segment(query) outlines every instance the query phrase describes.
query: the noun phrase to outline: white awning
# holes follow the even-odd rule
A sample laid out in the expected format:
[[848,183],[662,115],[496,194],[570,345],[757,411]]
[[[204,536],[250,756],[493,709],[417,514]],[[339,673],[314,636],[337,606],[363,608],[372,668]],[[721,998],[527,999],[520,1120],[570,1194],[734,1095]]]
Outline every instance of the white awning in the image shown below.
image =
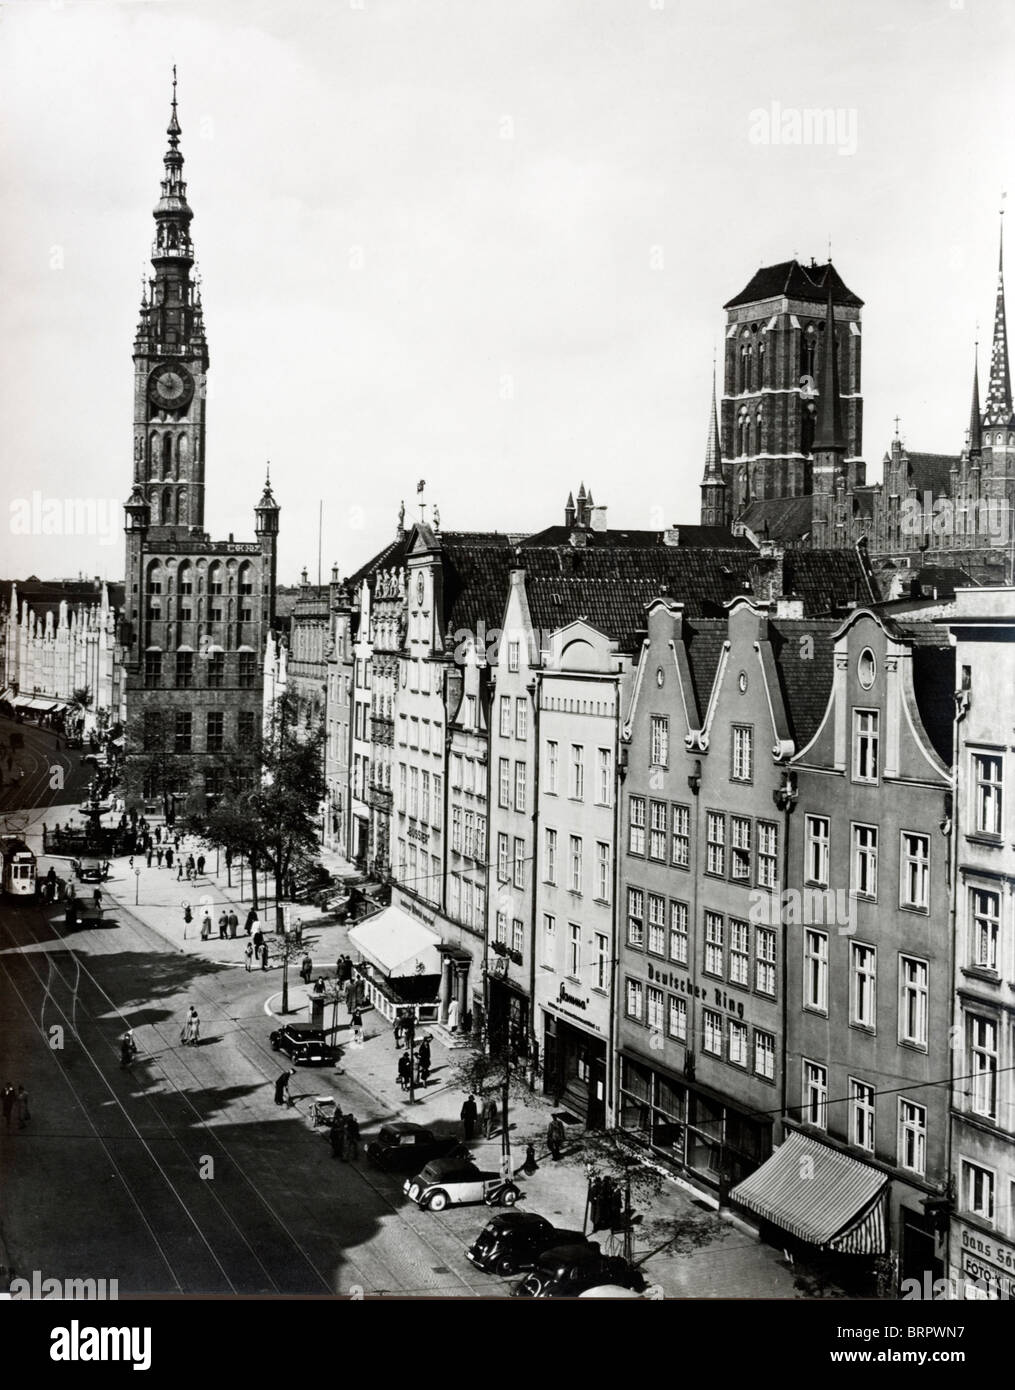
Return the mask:
[[361,925],[350,930],[348,936],[350,941],[370,963],[387,976],[401,976],[417,974],[439,974],[441,969],[439,952],[440,936],[396,906],[390,906]]

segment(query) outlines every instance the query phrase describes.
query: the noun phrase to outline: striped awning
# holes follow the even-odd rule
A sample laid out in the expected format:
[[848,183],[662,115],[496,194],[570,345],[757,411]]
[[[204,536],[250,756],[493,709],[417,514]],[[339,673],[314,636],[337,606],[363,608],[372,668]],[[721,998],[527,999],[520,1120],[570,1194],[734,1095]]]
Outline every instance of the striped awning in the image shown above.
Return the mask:
[[821,1142],[810,1134],[794,1131],[761,1167],[733,1189],[730,1197],[767,1221],[809,1243],[853,1253],[876,1254],[885,1250],[884,1196],[888,1181],[884,1173]]

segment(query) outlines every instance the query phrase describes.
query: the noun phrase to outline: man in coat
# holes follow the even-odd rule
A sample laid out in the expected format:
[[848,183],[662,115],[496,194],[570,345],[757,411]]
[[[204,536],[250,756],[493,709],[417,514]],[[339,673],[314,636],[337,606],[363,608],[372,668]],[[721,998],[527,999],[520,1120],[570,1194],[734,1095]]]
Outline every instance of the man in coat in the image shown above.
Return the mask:
[[554,1161],[559,1160],[566,1135],[563,1123],[557,1115],[553,1115],[549,1123],[547,1133],[547,1147]]
[[465,1141],[473,1140],[478,1114],[478,1110],[474,1096],[469,1093],[461,1108],[460,1115],[463,1126],[463,1134]]

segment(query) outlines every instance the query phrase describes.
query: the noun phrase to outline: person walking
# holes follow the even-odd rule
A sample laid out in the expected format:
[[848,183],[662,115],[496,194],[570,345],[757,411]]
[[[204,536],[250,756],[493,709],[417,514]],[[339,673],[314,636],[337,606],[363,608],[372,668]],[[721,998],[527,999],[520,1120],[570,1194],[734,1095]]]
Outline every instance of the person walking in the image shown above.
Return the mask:
[[474,1096],[469,1093],[461,1108],[460,1115],[463,1127],[463,1136],[465,1141],[471,1141],[474,1136],[476,1123],[478,1115],[478,1110]]
[[338,1159],[341,1155],[342,1146],[345,1130],[343,1111],[336,1105],[329,1131],[329,1141],[331,1146],[333,1159]]
[[399,1086],[403,1091],[409,1089],[412,1067],[410,1055],[408,1051],[404,1051],[399,1058],[397,1071]]
[[97,886],[93,892],[93,905],[96,911],[101,913],[103,900],[101,891]]
[[301,963],[300,976],[305,985],[309,985],[311,979],[313,968],[313,964],[309,955],[305,954]]
[[228,931],[228,915],[224,907],[218,921],[218,933],[220,939],[226,939]]
[[210,912],[206,909],[202,917],[201,934],[201,939],[205,941],[209,940],[211,936],[212,926],[212,922]]
[[495,1133],[498,1121],[498,1108],[495,1100],[491,1094],[484,1102],[482,1109],[482,1114],[484,1133],[485,1138],[490,1139]]
[[291,1068],[279,1075],[275,1083],[274,1099],[277,1106],[292,1105],[293,1101],[289,1091],[290,1079],[295,1073],[295,1068]]
[[158,846],[156,850],[157,867],[161,869],[163,862],[164,852],[161,846]]
[[191,1006],[181,1036],[181,1043],[197,1046],[200,1039],[200,1021],[196,1007]]
[[149,845],[146,850],[146,859],[147,867],[150,868],[152,864],[153,854],[152,847]]
[[162,830],[161,826],[157,825],[155,827],[155,842],[157,845],[161,844],[162,834]]
[[353,1044],[358,1047],[363,1045],[363,1026],[361,1011],[357,1010],[352,1013],[351,1023],[353,1034]]
[[172,846],[166,846],[165,853],[166,864],[169,869],[172,869],[174,853]]
[[245,933],[250,936],[258,921],[258,915],[255,909],[251,907],[248,912],[245,921]]
[[193,854],[189,854],[186,861],[186,871],[189,879],[193,876],[196,868],[195,860]]
[[193,914],[189,903],[184,905],[183,920],[184,918],[184,937],[186,937],[186,930],[193,920]]
[[10,1133],[12,1116],[14,1111],[16,1099],[16,1093],[13,1084],[8,1082],[2,1092],[2,1107],[6,1130]]
[[244,952],[245,958],[245,970],[249,973],[252,967],[253,953],[253,948],[252,943],[248,941]]
[[197,874],[202,877],[204,874],[206,860],[204,854],[199,854],[197,857],[196,864]]
[[429,1038],[426,1034],[420,1043],[417,1051],[419,1084],[425,1089],[427,1087],[431,1066],[431,1054]]
[[548,1126],[546,1139],[549,1152],[554,1161],[559,1160],[566,1136],[564,1126],[558,1115],[553,1115]]
[[255,953],[259,958],[261,947],[264,941],[264,937],[259,927],[253,932],[252,941]]
[[234,908],[230,908],[228,919],[229,935],[230,939],[236,939],[238,927],[238,917]]
[[121,1040],[121,1057],[120,1064],[122,1069],[128,1069],[132,1063],[137,1054],[137,1048],[131,1029],[127,1029]]
[[16,1097],[19,1115],[19,1128],[24,1129],[30,1118],[28,1093],[23,1085],[19,1083]]
[[260,951],[261,971],[267,971],[269,959],[269,949],[266,942],[262,944]]
[[345,1116],[344,1125],[344,1139],[342,1156],[344,1161],[348,1161],[358,1158],[360,1133],[358,1123],[351,1113]]

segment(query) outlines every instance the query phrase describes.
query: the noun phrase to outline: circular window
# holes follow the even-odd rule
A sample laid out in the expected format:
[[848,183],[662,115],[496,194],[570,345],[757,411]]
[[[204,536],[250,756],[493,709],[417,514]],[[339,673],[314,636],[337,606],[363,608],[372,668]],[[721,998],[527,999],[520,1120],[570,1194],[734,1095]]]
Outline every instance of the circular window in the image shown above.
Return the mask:
[[858,678],[861,685],[865,690],[869,690],[874,684],[876,672],[876,662],[874,654],[868,647],[861,652],[858,662]]
[[663,668],[661,666],[657,668],[656,677],[657,686],[662,687],[664,684],[665,677]]
[[746,671],[742,670],[738,676],[738,687],[741,693],[746,693],[748,686],[748,677]]

